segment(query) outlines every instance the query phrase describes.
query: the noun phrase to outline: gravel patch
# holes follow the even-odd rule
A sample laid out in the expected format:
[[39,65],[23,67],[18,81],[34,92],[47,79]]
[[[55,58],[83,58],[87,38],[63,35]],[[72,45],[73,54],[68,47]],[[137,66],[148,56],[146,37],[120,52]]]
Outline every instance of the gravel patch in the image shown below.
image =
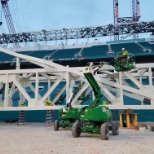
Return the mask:
[[73,138],[71,133],[71,129],[61,129],[58,131],[53,131],[53,126],[49,127],[45,127],[44,123],[26,123],[26,125],[22,125],[18,126],[14,123],[0,123],[0,154],[134,154],[154,154],[154,133],[149,130],[144,129],[140,129],[140,131],[136,131],[133,129],[120,129],[120,134],[117,136],[113,136],[111,133],[109,140],[105,141],[106,140],[101,140],[99,135],[82,134],[80,138]]

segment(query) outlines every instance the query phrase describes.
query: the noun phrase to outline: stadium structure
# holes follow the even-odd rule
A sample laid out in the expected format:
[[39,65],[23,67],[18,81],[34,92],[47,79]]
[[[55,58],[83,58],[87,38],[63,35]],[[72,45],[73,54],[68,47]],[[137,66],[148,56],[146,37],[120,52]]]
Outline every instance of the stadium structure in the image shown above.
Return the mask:
[[[86,81],[82,72],[83,67],[87,65],[88,62],[103,62],[103,64],[99,71],[94,74],[95,78],[101,88],[102,94],[102,106],[104,101],[113,103],[108,105],[110,109],[117,111],[120,109],[126,109],[130,108],[137,111],[141,116],[139,116],[139,121],[154,121],[153,115],[154,109],[154,78],[154,21],[146,22],[139,22],[140,15],[138,13],[139,1],[133,0],[133,11],[133,17],[118,18],[118,0],[113,0],[114,16],[114,24],[110,24],[102,26],[85,27],[69,29],[65,28],[58,30],[44,30],[32,32],[1,34],[0,39],[1,48],[0,49],[0,98],[0,120],[17,119],[20,111],[25,111],[25,115],[26,121],[34,121],[41,122],[45,121],[46,115],[46,111],[53,110],[53,118],[58,119],[58,110],[71,100],[72,105],[79,107],[82,105],[87,105],[92,101],[93,97],[92,89]],[[115,71],[115,69],[110,63],[117,55],[121,48],[125,48],[135,56],[135,68],[129,71]],[[107,36],[114,37],[114,41],[107,41],[105,42],[99,41],[99,38]],[[150,33],[150,38],[139,38],[139,33]],[[72,87],[78,87],[78,91],[75,96],[72,95]],[[45,103],[50,100],[54,106],[49,106]],[[86,43],[78,43],[79,39],[85,39]],[[68,40],[75,40],[76,43],[68,44]],[[132,35],[134,39],[124,39]],[[55,45],[50,45],[50,42],[55,42]],[[88,41],[93,38],[94,42]],[[58,41],[66,42],[59,44]],[[55,93],[59,90],[58,94]]]

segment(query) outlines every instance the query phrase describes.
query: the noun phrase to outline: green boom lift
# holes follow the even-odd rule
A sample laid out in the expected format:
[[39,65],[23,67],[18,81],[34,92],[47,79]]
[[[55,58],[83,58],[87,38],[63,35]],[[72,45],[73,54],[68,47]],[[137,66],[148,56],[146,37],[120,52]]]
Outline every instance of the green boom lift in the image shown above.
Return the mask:
[[[102,139],[108,139],[109,137],[109,129],[112,130],[113,135],[117,135],[119,130],[118,126],[115,122],[111,122],[112,118],[112,116],[111,112],[108,107],[104,106],[103,107],[99,106],[99,105],[101,101],[101,96],[102,96],[100,88],[94,78],[90,70],[92,68],[94,72],[101,67],[104,63],[100,62],[99,65],[94,65],[96,66],[91,65],[93,63],[90,63],[90,66],[85,68],[84,73],[85,76],[88,81],[93,89],[95,95],[95,99],[88,107],[84,108],[72,108],[71,103],[71,99],[70,101],[67,105],[67,106],[59,110],[59,116],[61,120],[62,121],[55,120],[54,125],[54,130],[57,131],[60,127],[64,128],[68,127],[72,127],[73,135],[75,137],[79,137],[81,132],[101,133]],[[130,55],[128,57],[121,60],[121,59],[116,57],[110,64],[114,66],[116,71],[127,71],[131,69],[135,68],[135,63],[134,56]],[[72,97],[73,99],[79,89],[77,87],[73,87],[73,93]],[[80,121],[85,124],[81,126],[83,127],[79,127],[81,123]],[[89,96],[88,98],[85,99],[89,99]]]
[[135,56],[131,53],[127,54],[129,55],[124,56],[118,55],[121,53],[117,53],[117,55],[114,59],[113,61],[109,62],[109,64],[113,65],[115,67],[115,71],[119,72],[122,71],[123,72],[124,71],[128,71],[135,68]]
[[[78,120],[73,124],[72,129],[72,133],[73,137],[79,137],[81,133],[92,133],[101,134],[101,138],[106,141],[109,137],[109,130],[111,130],[113,135],[118,135],[119,131],[119,126],[116,122],[112,122],[112,113],[108,107],[104,106],[99,106],[101,102],[101,98],[102,94],[101,93],[101,89],[95,79],[92,73],[92,69],[93,63],[91,63],[89,67],[85,67],[83,71],[83,73],[85,77],[91,86],[93,90],[95,97],[95,99],[91,102],[89,106],[81,108],[80,113],[80,120]],[[96,65],[96,68],[99,68],[99,66],[97,67]]]

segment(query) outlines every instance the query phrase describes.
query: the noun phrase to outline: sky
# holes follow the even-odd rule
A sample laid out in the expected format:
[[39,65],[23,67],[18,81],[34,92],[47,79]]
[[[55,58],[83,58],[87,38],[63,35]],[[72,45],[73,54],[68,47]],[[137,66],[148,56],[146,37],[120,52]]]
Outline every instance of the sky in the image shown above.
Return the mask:
[[[113,0],[9,0],[8,2],[9,8],[14,19],[14,23],[18,32],[27,32],[40,30],[45,29],[47,30],[52,29],[73,28],[84,27],[89,26],[104,25],[111,23],[113,23]],[[141,16],[140,21],[154,21],[153,5],[154,7],[154,0],[140,0],[140,4]],[[132,12],[132,5],[131,7],[132,0],[119,0],[119,16],[122,17],[131,16]],[[7,33],[7,28],[4,17],[2,14],[3,27],[3,31]]]

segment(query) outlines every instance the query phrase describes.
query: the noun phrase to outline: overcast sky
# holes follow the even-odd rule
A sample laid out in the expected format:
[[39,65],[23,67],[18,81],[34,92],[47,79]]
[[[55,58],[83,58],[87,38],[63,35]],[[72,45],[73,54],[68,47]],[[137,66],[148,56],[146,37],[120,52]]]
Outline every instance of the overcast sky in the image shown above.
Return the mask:
[[[18,22],[14,21],[15,26],[20,25],[22,31],[32,31],[46,29],[53,29],[70,28],[90,26],[101,25],[112,23],[113,23],[113,0],[9,0],[9,2],[8,2],[11,13],[14,18],[15,15],[18,20],[19,18],[20,23],[21,24],[17,24]],[[140,3],[141,17],[140,21],[153,21],[154,19],[153,6],[154,8],[154,0],[140,0]],[[127,16],[131,16],[132,14],[132,5],[131,7],[132,0],[119,0],[119,16],[122,17]],[[6,33],[7,29],[5,23],[3,25]],[[5,21],[4,16],[3,18],[3,22],[5,22]]]

